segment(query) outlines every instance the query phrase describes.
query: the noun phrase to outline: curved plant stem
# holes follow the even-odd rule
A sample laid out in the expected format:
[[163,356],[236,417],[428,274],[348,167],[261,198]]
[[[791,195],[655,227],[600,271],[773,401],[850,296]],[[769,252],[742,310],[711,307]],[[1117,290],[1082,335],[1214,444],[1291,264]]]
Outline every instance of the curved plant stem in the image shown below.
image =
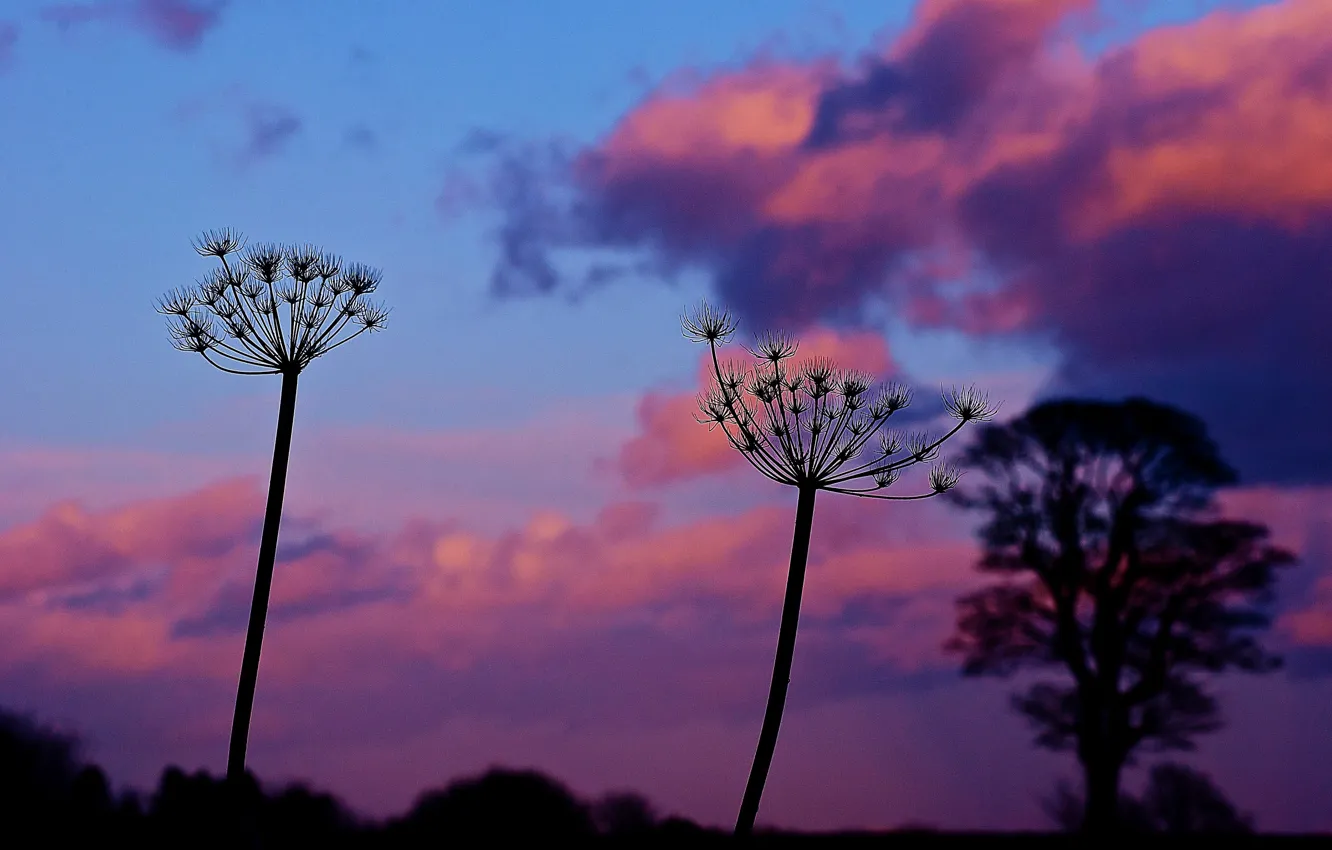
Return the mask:
[[771,686],[755,757],[746,787],[735,829],[736,836],[749,835],[752,831],[774,751],[788,688],[808,553],[817,488],[803,485],[799,490],[791,557]]
[[227,770],[227,782],[234,785],[244,779],[247,743],[260,659],[260,653],[273,574],[294,419],[298,374],[294,371],[283,372],[281,396],[273,459],[252,602],[241,670],[230,742]]

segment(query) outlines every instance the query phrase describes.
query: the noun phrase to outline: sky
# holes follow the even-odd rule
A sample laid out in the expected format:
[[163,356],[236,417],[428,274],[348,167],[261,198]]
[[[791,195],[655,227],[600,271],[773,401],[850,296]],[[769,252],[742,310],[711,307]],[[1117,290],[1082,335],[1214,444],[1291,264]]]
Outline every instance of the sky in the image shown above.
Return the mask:
[[[937,414],[940,384],[976,383],[1015,416],[1042,398],[1148,396],[1200,415],[1242,477],[1221,499],[1231,514],[1264,522],[1302,561],[1282,582],[1270,641],[1290,662],[1280,674],[1218,681],[1228,725],[1179,758],[1207,772],[1266,830],[1332,829],[1322,788],[1332,787],[1332,444],[1327,440],[1332,358],[1332,7],[1323,0],[887,0],[398,3],[221,0],[0,1],[0,291],[6,312],[0,356],[0,704],[76,731],[116,784],[150,788],[166,764],[222,772],[279,394],[276,378],[226,375],[171,347],[154,299],[209,270],[190,242],[207,228],[234,227],[254,241],[311,242],[382,270],[389,328],[317,359],[302,377],[283,530],[250,744],[250,766],[265,780],[307,779],[376,817],[404,810],[419,792],[495,764],[542,769],[587,795],[637,788],[666,812],[727,826],[743,791],[770,673],[795,494],[756,474],[691,415],[704,363],[679,330],[679,313],[704,296],[730,307],[748,330],[789,329],[812,352],[915,385],[922,422]],[[941,646],[953,628],[953,599],[978,586],[973,519],[937,502],[886,504],[826,496],[819,503],[790,699],[759,822],[790,828],[1043,828],[1040,800],[1077,771],[1071,756],[1038,752],[1007,702],[1015,683],[963,680]]]

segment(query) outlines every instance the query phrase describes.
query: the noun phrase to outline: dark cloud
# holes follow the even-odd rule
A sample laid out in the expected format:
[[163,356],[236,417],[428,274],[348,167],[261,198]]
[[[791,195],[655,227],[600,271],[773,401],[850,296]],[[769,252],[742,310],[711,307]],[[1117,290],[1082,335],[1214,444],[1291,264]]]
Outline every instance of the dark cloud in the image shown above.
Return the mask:
[[[1005,6],[982,0],[932,4],[938,10],[908,43],[902,56],[897,60],[871,59],[860,77],[830,85],[819,96],[815,118],[806,143],[815,147],[877,136],[883,132],[955,132],[966,117],[1011,72],[1020,72],[1035,56],[1063,14],[1089,5],[1088,0],[1056,0]],[[931,4],[923,4],[928,17]]]
[[1081,55],[1060,29],[1092,4],[1078,0],[931,0],[896,42],[849,74],[827,65],[761,62],[705,80],[690,91],[655,91],[594,146],[540,166],[508,149],[495,154],[491,200],[505,211],[492,290],[499,297],[532,296],[587,287],[561,263],[565,248],[635,252],[663,277],[685,267],[707,271],[719,298],[759,325],[861,324],[887,307],[919,325],[1055,343],[1063,364],[1049,392],[1154,396],[1203,416],[1248,482],[1324,482],[1332,471],[1332,446],[1323,423],[1332,411],[1332,344],[1322,327],[1332,307],[1332,180],[1325,129],[1332,117],[1332,9],[1317,0],[1290,0],[1152,33],[1094,60]]
[[[289,540],[279,546],[274,571],[275,591],[268,610],[267,623],[274,625],[380,602],[409,600],[413,589],[400,569],[379,565],[373,572],[366,567],[378,562],[383,554],[371,543],[338,536],[299,518],[286,531]],[[173,638],[205,638],[244,632],[248,623],[253,591],[252,567],[241,574],[245,577],[224,583],[212,596],[202,611],[176,620],[169,631]],[[284,580],[294,582],[301,590],[293,597],[282,586]]]
[[[253,590],[251,586],[238,583],[226,586],[207,609],[196,615],[185,617],[172,624],[170,635],[173,639],[208,638],[224,635],[245,633],[247,627]],[[369,604],[406,599],[408,593],[399,587],[386,586],[340,590],[332,589],[310,594],[298,600],[270,605],[265,622],[273,625],[350,609]]]
[[73,611],[85,611],[110,615],[119,615],[136,603],[144,601],[155,595],[163,587],[165,575],[133,578],[128,582],[121,581],[67,594],[54,601],[57,606]]

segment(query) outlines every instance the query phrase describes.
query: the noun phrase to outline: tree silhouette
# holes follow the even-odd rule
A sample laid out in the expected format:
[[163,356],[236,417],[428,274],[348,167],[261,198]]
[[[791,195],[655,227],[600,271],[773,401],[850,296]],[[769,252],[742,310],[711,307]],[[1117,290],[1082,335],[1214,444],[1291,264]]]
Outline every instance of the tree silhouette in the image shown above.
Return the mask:
[[[721,427],[731,445],[758,471],[773,481],[798,488],[793,542],[773,674],[758,745],[735,828],[736,835],[751,834],[775,746],[789,682],[817,491],[821,490],[875,499],[917,500],[943,493],[955,485],[959,476],[949,465],[931,465],[929,476],[930,492],[908,496],[893,496],[880,492],[896,482],[904,469],[936,458],[940,446],[969,422],[989,419],[995,411],[985,396],[971,389],[944,393],[945,407],[958,423],[936,441],[919,432],[904,439],[883,429],[892,415],[910,404],[910,393],[898,384],[875,388],[870,375],[838,369],[829,358],[813,358],[798,366],[787,365],[798,349],[795,341],[782,333],[767,333],[749,350],[758,363],[720,362],[717,348],[734,334],[738,324],[729,314],[704,304],[681,320],[685,337],[709,345],[713,369],[712,386],[698,398],[704,423]],[[877,435],[879,447],[863,461],[851,463]]]
[[6,824],[48,821],[59,815],[70,794],[80,770],[77,739],[73,736],[45,727],[28,717],[0,709],[0,815]]
[[40,835],[49,846],[84,846],[98,840],[133,838],[129,828],[136,815],[137,801],[131,793],[114,798],[104,770],[86,762],[80,757],[79,737],[46,727],[31,718],[0,707],[0,843],[22,835]]
[[1172,408],[1134,397],[1121,403],[1061,399],[1041,404],[1011,423],[984,426],[961,462],[984,473],[984,485],[949,494],[953,501],[987,515],[980,532],[984,552],[978,568],[1006,579],[959,600],[957,629],[946,648],[963,656],[964,674],[1006,676],[1025,668],[1058,668],[1068,676],[1063,682],[1038,682],[1014,699],[1014,706],[1035,725],[1038,745],[1057,750],[1075,750],[1082,766],[1085,789],[1084,830],[1101,833],[1116,829],[1121,771],[1136,750],[1191,750],[1193,736],[1220,728],[1219,708],[1198,677],[1231,669],[1266,672],[1280,664],[1260,646],[1254,634],[1271,623],[1262,606],[1270,601],[1277,568],[1293,563],[1293,555],[1267,544],[1268,529],[1255,523],[1217,518],[1213,491],[1237,480],[1197,418]]
[[282,376],[281,396],[270,482],[226,769],[228,779],[238,782],[244,778],[247,741],[277,544],[294,417],[298,376],[314,359],[363,334],[385,327],[388,311],[364,298],[379,286],[381,272],[361,264],[344,264],[340,258],[310,246],[257,245],[242,252],[243,238],[231,229],[206,233],[193,244],[200,256],[217,258],[221,264],[191,288],[173,290],[158,302],[158,311],[168,316],[173,345],[181,351],[198,353],[214,367],[233,374]]

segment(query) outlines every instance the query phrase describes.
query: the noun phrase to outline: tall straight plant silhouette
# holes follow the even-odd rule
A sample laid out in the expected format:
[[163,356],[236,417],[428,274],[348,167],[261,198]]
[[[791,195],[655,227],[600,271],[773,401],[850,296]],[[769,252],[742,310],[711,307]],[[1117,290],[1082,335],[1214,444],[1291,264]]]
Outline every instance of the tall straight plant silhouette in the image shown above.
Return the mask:
[[340,258],[311,246],[257,245],[243,251],[244,239],[231,229],[207,233],[193,243],[198,254],[221,262],[192,287],[173,290],[157,302],[158,311],[167,316],[173,344],[178,350],[197,353],[217,369],[236,375],[282,375],[280,404],[268,495],[228,756],[227,779],[232,782],[243,780],[248,736],[276,552],[291,441],[299,374],[316,358],[365,333],[384,328],[388,316],[385,307],[365,300],[379,286],[381,272],[360,264],[344,264]]
[[[712,386],[698,397],[704,423],[722,428],[728,440],[756,470],[772,480],[798,489],[793,541],[771,685],[758,744],[735,829],[737,835],[751,834],[773,754],[788,688],[817,492],[821,490],[867,498],[900,501],[921,500],[950,490],[960,476],[950,464],[930,464],[928,492],[899,497],[882,492],[896,482],[905,469],[937,459],[940,446],[970,422],[988,420],[997,412],[985,395],[971,388],[944,392],[944,405],[957,424],[937,440],[919,432],[903,437],[883,429],[892,415],[910,404],[910,391],[897,384],[875,386],[871,375],[837,368],[829,358],[815,357],[799,365],[789,364],[797,349],[796,341],[783,333],[766,333],[748,350],[757,363],[721,362],[717,347],[730,339],[739,325],[729,313],[705,303],[681,319],[686,338],[709,345],[713,370]],[[858,462],[868,442],[877,436],[879,448]]]

